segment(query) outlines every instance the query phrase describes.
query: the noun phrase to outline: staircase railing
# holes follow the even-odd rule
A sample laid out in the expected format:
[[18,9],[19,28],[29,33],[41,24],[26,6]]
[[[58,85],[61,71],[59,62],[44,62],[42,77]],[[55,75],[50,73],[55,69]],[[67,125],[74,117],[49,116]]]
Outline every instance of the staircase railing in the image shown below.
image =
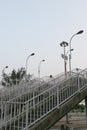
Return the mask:
[[[36,122],[41,119],[56,108],[61,107],[59,106],[68,100],[82,89],[83,89],[86,87],[87,83],[87,69],[84,70],[79,72],[73,72],[71,73],[67,72],[67,76],[66,76],[63,74],[59,76],[54,77],[54,78],[49,80],[49,81],[42,82],[42,84],[38,84],[34,87],[32,88],[28,86],[27,89],[24,87],[27,91],[23,91],[25,92],[21,94],[21,92],[12,98],[9,98],[9,100],[1,100],[0,105],[0,128],[2,128],[2,130],[7,127],[8,129],[6,130],[10,130],[14,128],[14,130],[27,130],[27,128],[28,128]],[[4,97],[6,96],[4,92]],[[18,87],[18,91],[20,90]],[[11,90],[10,92],[12,92]],[[29,90],[28,89],[29,87]]]

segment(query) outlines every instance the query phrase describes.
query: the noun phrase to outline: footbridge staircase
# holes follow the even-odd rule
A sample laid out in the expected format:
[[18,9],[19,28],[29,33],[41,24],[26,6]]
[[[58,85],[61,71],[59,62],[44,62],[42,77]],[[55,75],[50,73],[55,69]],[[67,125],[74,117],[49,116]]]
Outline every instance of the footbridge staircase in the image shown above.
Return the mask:
[[0,130],[47,130],[52,126],[64,116],[79,103],[84,99],[87,97],[87,69],[82,70],[78,69],[76,72],[76,69],[71,72],[67,72],[66,74],[63,73],[49,79],[50,80],[33,79],[30,81],[26,81],[28,82],[23,81],[16,85],[9,86],[0,90]]

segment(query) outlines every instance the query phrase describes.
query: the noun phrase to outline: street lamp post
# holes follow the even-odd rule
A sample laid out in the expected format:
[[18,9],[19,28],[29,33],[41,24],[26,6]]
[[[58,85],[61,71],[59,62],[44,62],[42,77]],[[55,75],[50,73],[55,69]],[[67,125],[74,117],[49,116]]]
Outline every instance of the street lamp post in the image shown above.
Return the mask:
[[[67,55],[66,57],[65,47],[69,46],[68,45],[68,43],[64,41],[59,45],[64,48],[64,55],[62,55],[62,57],[64,60],[64,67],[65,79],[66,77],[66,71],[67,73],[66,65]],[[66,121],[68,124],[68,114],[66,114]]]
[[40,61],[38,68],[38,76],[40,79],[40,71],[41,63],[45,61],[44,59]]
[[26,60],[26,74],[27,76],[27,71],[28,65],[28,61],[30,57],[35,55],[35,53],[31,53],[30,56],[29,54]]
[[72,35],[71,39],[70,37],[69,46],[70,53],[69,56],[69,68],[71,74],[71,57],[72,59],[71,54],[71,42],[74,36],[78,35],[83,33],[83,30],[80,30],[80,31]]
[[5,66],[2,71],[2,74],[4,74],[4,70],[9,67],[7,66]]
[[8,68],[8,66],[5,66],[2,70],[2,76],[4,79],[6,75],[5,74],[4,70]]

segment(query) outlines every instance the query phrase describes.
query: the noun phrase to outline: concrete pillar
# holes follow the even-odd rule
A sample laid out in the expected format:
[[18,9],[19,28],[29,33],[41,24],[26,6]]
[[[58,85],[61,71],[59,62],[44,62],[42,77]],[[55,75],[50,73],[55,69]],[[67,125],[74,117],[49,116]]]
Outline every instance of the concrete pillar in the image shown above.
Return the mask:
[[67,125],[65,130],[70,130],[70,129]]
[[68,124],[69,123],[68,116],[68,112],[66,115],[66,123]]
[[65,129],[64,125],[61,125],[61,130],[65,130]]
[[86,128],[87,126],[87,96],[85,99],[85,103],[86,111]]
[[61,130],[70,130],[70,128],[68,126],[62,125],[61,126]]

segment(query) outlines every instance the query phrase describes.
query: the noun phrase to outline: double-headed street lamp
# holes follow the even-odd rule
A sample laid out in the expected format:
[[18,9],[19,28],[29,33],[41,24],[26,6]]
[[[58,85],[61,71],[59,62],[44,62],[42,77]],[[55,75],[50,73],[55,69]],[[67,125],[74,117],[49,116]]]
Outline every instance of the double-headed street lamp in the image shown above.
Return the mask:
[[44,59],[40,61],[38,68],[38,76],[40,79],[40,71],[41,63],[45,61]]
[[30,56],[29,54],[26,60],[26,74],[27,76],[27,71],[28,65],[28,61],[30,57],[35,55],[35,53],[31,53]]
[[[60,42],[60,46],[64,48],[64,54],[61,55],[64,60],[64,67],[65,79],[66,77],[66,71],[67,73],[66,64],[66,60],[68,59],[66,54],[65,47],[69,46],[68,45],[68,43],[64,41],[61,43]],[[68,124],[68,114],[66,114],[66,121]]]
[[69,70],[71,73],[71,57],[72,59],[71,54],[71,42],[74,36],[78,35],[83,33],[83,30],[80,30],[80,31],[72,35],[71,39],[70,37],[69,46],[70,53],[69,56]]

